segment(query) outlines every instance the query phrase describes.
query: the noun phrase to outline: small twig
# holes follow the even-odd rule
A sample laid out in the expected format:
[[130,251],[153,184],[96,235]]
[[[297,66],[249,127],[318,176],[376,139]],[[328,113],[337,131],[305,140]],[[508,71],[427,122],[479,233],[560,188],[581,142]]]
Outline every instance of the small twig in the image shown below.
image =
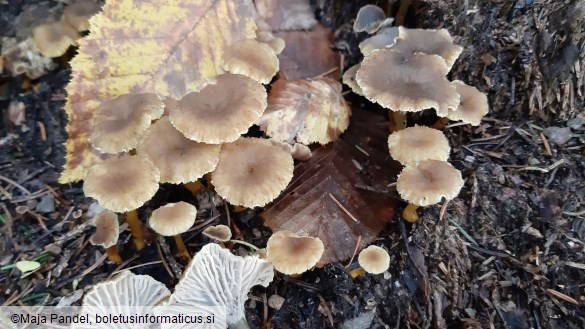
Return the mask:
[[549,288],[547,288],[546,291],[548,293],[554,297],[558,298],[575,305],[579,305],[579,302],[573,298],[565,294]]
[[440,222],[443,218],[445,214],[450,201],[451,200],[446,200],[444,204],[441,207],[439,215],[439,220]]
[[564,163],[565,163],[565,159],[561,159],[548,166],[542,167],[529,166],[509,165],[504,165],[501,167],[517,169],[520,171],[540,171],[544,173],[547,173],[552,170]]
[[328,193],[328,194],[330,197],[340,208],[341,209],[355,222],[359,222],[357,218],[350,213],[331,193]]
[[240,240],[233,239],[229,241],[235,243],[239,244],[244,245],[253,249],[257,251],[260,249],[254,245],[244,241]]
[[358,235],[358,239],[351,258],[347,265],[345,266],[346,270],[352,263],[359,247],[361,243],[362,238],[361,234],[359,237]]
[[330,309],[326,301],[321,295],[322,294],[317,294],[318,297],[322,306],[331,325],[331,327],[335,327],[332,314]]
[[449,223],[450,223],[456,227],[460,232],[462,234],[463,234],[466,239],[475,245],[479,245],[461,226],[457,223],[454,221],[450,219],[448,219]]
[[563,211],[562,213],[569,216],[573,216],[577,217],[585,215],[585,210],[580,210],[582,211],[575,212]]
[[158,253],[164,268],[165,268],[168,273],[170,277],[174,278],[175,277],[173,273],[167,263],[163,254],[162,249],[160,245],[157,240],[157,242],[156,244]]
[[[158,264],[160,264],[163,262],[160,260],[158,261],[154,261],[142,264],[137,265],[130,267],[117,270],[112,273],[112,275],[114,275],[120,272],[125,270],[129,270],[146,266]],[[133,260],[139,257],[136,257],[131,260]]]
[[545,154],[548,156],[552,156],[551,148],[549,143],[547,139],[543,133],[541,131],[539,135],[539,136],[543,142],[543,145],[545,150]]
[[32,194],[32,193],[21,185],[14,181],[4,176],[0,175],[0,180],[2,180],[16,187],[26,194],[28,195]]

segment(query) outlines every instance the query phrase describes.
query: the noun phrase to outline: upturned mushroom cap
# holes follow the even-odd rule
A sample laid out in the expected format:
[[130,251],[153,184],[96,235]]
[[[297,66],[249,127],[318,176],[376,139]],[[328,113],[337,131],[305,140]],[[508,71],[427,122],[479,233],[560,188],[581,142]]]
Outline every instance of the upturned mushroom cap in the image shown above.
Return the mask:
[[207,86],[199,92],[188,94],[179,101],[169,115],[170,122],[189,139],[200,142],[212,144],[220,144],[234,141],[239,138],[241,134],[246,133],[248,129],[260,116],[267,107],[267,94],[263,85],[244,76],[227,73],[217,77],[216,84]]
[[196,219],[197,211],[196,207],[186,202],[179,202],[177,203],[170,203],[159,208],[153,211],[148,223],[151,228],[156,232],[164,236],[172,236],[184,233],[192,227]]
[[460,95],[460,103],[457,109],[455,110],[450,109],[446,117],[452,120],[459,120],[472,125],[477,126],[481,123],[481,119],[489,112],[489,106],[487,96],[476,88],[468,85],[461,81],[456,80],[451,83],[455,86],[456,90]]
[[70,26],[60,21],[60,22],[49,23],[40,25],[34,28],[33,35],[34,43],[42,54],[47,57],[58,57],[64,54],[71,45],[75,45],[76,41],[79,37],[78,33]]
[[276,145],[267,140],[256,138],[241,138],[235,142],[223,145],[218,165],[212,176],[212,182],[218,194],[234,205],[239,205],[247,207],[263,206],[276,198],[292,179],[294,162],[291,154],[282,147]]
[[99,4],[94,0],[76,0],[66,6],[63,13],[65,21],[79,32],[85,31],[89,30],[89,19],[100,10]]
[[398,161],[403,165],[408,166],[413,165],[422,160],[429,159],[447,161],[450,150],[449,142],[445,136],[441,131],[432,128],[421,126],[415,126],[394,132],[389,136],[388,141],[389,150],[392,158]]
[[202,234],[208,237],[217,241],[224,242],[228,241],[232,238],[232,233],[229,227],[225,225],[218,225],[214,226],[209,226],[203,230]]
[[96,228],[96,232],[90,237],[90,243],[94,245],[99,245],[105,248],[109,248],[117,243],[119,235],[119,228],[118,215],[112,211],[108,210],[104,210],[96,216],[93,223]]
[[388,27],[381,30],[375,35],[359,43],[359,47],[361,52],[364,56],[368,56],[374,51],[379,49],[388,48],[394,45],[396,39],[399,33],[399,29],[396,27]]
[[92,145],[102,153],[116,153],[128,151],[135,148],[143,134],[151,124],[151,121],[159,118],[162,114],[164,110],[164,103],[154,94],[127,94],[102,102],[98,108],[97,108],[93,118],[93,122],[89,136],[89,140]]
[[394,111],[420,111],[431,108],[435,108],[437,115],[442,116],[446,115],[449,109],[455,109],[459,104],[459,95],[455,89],[445,77],[447,73],[447,67],[444,59],[437,55],[430,55],[419,53],[413,55],[398,52],[390,48],[376,51],[364,59],[355,77],[366,98]]
[[396,187],[398,192],[403,199],[415,205],[424,206],[435,204],[440,202],[444,196],[448,200],[455,198],[459,193],[464,183],[460,172],[451,166],[448,162],[436,160],[424,160],[412,167],[405,167],[398,177]]
[[266,249],[267,253],[267,257],[278,271],[289,275],[302,273],[315,266],[322,257],[324,250],[324,244],[319,238],[313,237],[302,237],[288,231],[278,231],[269,238]]
[[[96,284],[86,293],[83,300],[81,314],[88,314],[90,318],[95,319],[95,315],[114,314],[119,314],[128,316],[133,315],[142,315],[153,314],[152,311],[155,305],[171,294],[164,284],[159,282],[147,275],[138,275],[134,274],[128,270],[125,270],[120,273],[110,280]],[[92,329],[100,327],[94,323],[73,323],[71,328],[80,329]],[[102,324],[103,328],[132,329],[137,328],[136,324],[126,323],[119,323],[114,327],[107,327]]]
[[118,212],[124,212],[135,209],[143,205],[147,201],[152,198],[158,189],[158,184],[160,176],[159,170],[145,156],[137,155],[109,159],[90,167],[85,178],[83,188],[84,194],[97,200],[103,208]]
[[358,257],[358,261],[361,267],[367,272],[373,274],[380,274],[388,270],[390,263],[390,258],[388,252],[384,249],[375,245],[371,245],[361,251]]
[[224,51],[222,59],[222,68],[225,70],[234,74],[241,74],[261,83],[268,84],[279,69],[279,61],[274,50],[269,45],[260,42],[254,39],[245,39],[231,45]]
[[271,32],[267,31],[258,31],[260,30],[256,31],[256,36],[257,34],[256,40],[267,45],[273,50],[276,55],[280,54],[283,51],[285,47],[285,43],[284,39],[277,37],[274,36]]
[[182,278],[176,286],[175,291],[171,296],[167,305],[171,307],[180,306],[189,306],[198,308],[205,307],[226,307],[227,317],[227,324],[231,325],[245,320],[244,304],[248,297],[248,293],[253,286],[260,285],[266,288],[273,279],[274,274],[272,265],[267,261],[255,256],[240,257],[232,254],[227,250],[220,247],[216,244],[212,243],[204,246],[196,255],[185,271]]
[[418,53],[433,54],[441,56],[446,62],[449,71],[461,53],[463,49],[462,47],[454,44],[453,39],[446,29],[432,30],[434,29],[410,29],[402,27],[399,27],[399,35],[393,47],[394,50],[405,53],[412,54]]
[[358,84],[356,80],[356,75],[361,66],[361,63],[358,63],[345,71],[342,77],[342,82],[346,85],[350,87],[352,91],[358,95],[363,96],[364,96],[363,92],[361,88]]
[[[386,17],[384,11],[379,7],[375,5],[365,5],[359,10],[353,25],[353,30],[356,32],[366,32],[371,34],[376,32],[384,23]],[[385,24],[390,24],[393,20],[389,22]]]
[[176,129],[172,125],[167,117],[163,117],[151,126],[144,134],[137,147],[137,153],[142,154],[148,157],[160,171],[161,179],[161,183],[180,183],[193,182],[214,170],[218,163],[221,146],[214,144],[208,144],[196,142],[187,138]]

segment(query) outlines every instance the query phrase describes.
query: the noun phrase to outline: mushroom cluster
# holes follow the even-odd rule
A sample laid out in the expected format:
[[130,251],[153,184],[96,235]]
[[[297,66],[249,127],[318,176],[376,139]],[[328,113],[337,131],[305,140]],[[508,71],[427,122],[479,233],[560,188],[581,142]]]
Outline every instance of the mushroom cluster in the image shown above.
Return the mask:
[[[198,90],[189,93],[179,100],[163,99],[155,94],[127,94],[100,102],[93,116],[88,138],[93,148],[102,153],[105,160],[88,168],[83,188],[86,196],[95,198],[105,209],[126,214],[126,219],[134,235],[139,249],[143,247],[142,228],[136,210],[152,198],[157,191],[160,183],[183,184],[189,189],[205,175],[212,172],[211,181],[217,193],[235,206],[253,207],[262,206],[276,198],[292,178],[294,161],[292,156],[294,152],[265,139],[242,137],[267,108],[267,95],[264,83],[269,83],[278,70],[279,64],[276,54],[282,47],[275,38],[262,33],[257,36],[267,44],[252,38],[236,42],[224,49],[221,66],[226,72],[215,77],[213,82]],[[196,215],[196,207],[184,202],[162,206],[153,212],[149,222],[151,228],[163,236],[175,236],[180,255],[190,258],[180,236],[192,226]]]
[[[405,166],[397,181],[397,189],[402,198],[409,202],[402,215],[407,221],[414,222],[418,218],[415,211],[418,206],[426,206],[440,202],[443,197],[449,200],[457,196],[463,185],[462,174],[447,162],[450,150],[449,144],[442,132],[429,127],[417,126],[407,128],[405,112],[420,112],[433,109],[438,117],[453,120],[459,120],[466,124],[479,125],[482,117],[489,112],[487,96],[474,87],[470,86],[459,80],[449,81],[446,76],[463,50],[461,46],[456,45],[448,31],[444,29],[410,29],[402,27],[389,27],[382,11],[366,6],[359,11],[354,26],[355,32],[378,33],[359,44],[364,57],[363,61],[347,70],[344,75],[344,82],[356,93],[390,110],[394,125],[394,131],[387,140],[391,156]],[[434,128],[440,128],[445,121],[440,120]]]

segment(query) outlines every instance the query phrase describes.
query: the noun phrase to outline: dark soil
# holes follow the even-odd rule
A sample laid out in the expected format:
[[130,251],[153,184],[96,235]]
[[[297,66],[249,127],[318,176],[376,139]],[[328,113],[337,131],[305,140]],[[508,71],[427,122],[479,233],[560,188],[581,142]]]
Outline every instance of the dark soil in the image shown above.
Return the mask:
[[[460,79],[488,94],[491,111],[479,127],[452,125],[444,129],[453,147],[451,163],[462,171],[466,183],[458,198],[445,205],[432,206],[418,211],[422,219],[415,225],[406,224],[396,215],[376,243],[390,251],[392,268],[384,275],[363,275],[352,279],[343,264],[330,264],[295,278],[278,274],[268,289],[255,288],[247,305],[247,318],[251,327],[278,328],[585,328],[585,114],[584,107],[585,37],[585,4],[579,0],[505,1],[422,0],[412,2],[405,24],[410,27],[447,28],[464,51],[449,75],[451,79]],[[64,296],[77,296],[70,301],[78,305],[81,292],[123,268],[150,275],[173,287],[185,263],[175,256],[174,243],[149,236],[150,246],[136,253],[128,231],[123,231],[119,245],[125,262],[119,266],[106,261],[102,250],[87,243],[92,230],[85,222],[91,200],[84,198],[80,184],[60,185],[56,182],[63,163],[66,117],[63,108],[69,72],[66,60],[58,59],[59,68],[33,82],[22,76],[0,75],[0,201],[0,300],[0,305],[25,304],[55,304]],[[212,192],[204,188],[195,201],[188,191],[164,184],[155,198],[140,210],[142,218],[163,202],[187,200],[206,210],[197,221],[196,228],[183,236],[193,253],[207,241],[199,233],[204,226],[226,221],[226,207]],[[351,33],[351,21],[361,6],[371,1],[312,0],[320,21],[336,30],[337,47],[344,55],[346,67],[360,60],[357,43],[367,36]],[[230,213],[240,238],[263,248],[270,233],[256,212]],[[0,36],[17,36],[24,27],[14,27],[18,16],[39,2],[26,0],[12,0],[0,5]],[[24,102],[27,116],[20,127],[12,124],[7,111],[10,101]],[[42,268],[24,279],[10,264],[24,259],[42,262]],[[267,299],[275,293],[286,300],[279,310],[264,307]],[[374,111],[374,106],[361,97],[349,96],[353,105]],[[572,129],[569,141],[560,141],[553,127]],[[60,1],[47,1],[43,4],[59,11]],[[391,12],[397,8],[380,0],[379,4]],[[245,254],[245,249],[234,247],[235,252]],[[43,206],[48,202],[54,204],[55,210]]]

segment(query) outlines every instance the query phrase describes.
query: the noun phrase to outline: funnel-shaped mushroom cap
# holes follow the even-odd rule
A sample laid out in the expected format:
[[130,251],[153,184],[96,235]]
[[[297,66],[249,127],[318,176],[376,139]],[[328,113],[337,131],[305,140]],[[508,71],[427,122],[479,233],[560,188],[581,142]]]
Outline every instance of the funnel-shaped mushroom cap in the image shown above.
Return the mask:
[[36,46],[43,55],[47,57],[58,57],[64,54],[71,45],[75,45],[76,41],[79,37],[78,33],[71,27],[69,25],[62,22],[57,22],[53,23],[43,24],[34,28],[33,33],[33,39]]
[[102,102],[95,112],[89,138],[90,143],[102,153],[116,153],[128,151],[135,148],[143,134],[151,124],[151,121],[159,118],[162,114],[164,110],[164,103],[154,94],[127,94]]
[[100,7],[96,0],[76,0],[66,6],[63,13],[65,21],[73,27],[80,32],[89,30],[89,19],[100,10]]
[[217,78],[216,84],[207,86],[199,92],[189,93],[178,102],[176,108],[168,115],[172,124],[189,139],[200,142],[212,144],[218,144],[235,141],[241,134],[246,133],[248,129],[260,116],[267,107],[267,96],[264,86],[257,82],[244,76],[232,74],[223,74]]
[[456,60],[461,53],[463,49],[462,47],[454,44],[453,39],[446,29],[435,30],[431,29],[410,29],[402,27],[399,27],[399,35],[393,47],[394,50],[408,54],[422,53],[439,55],[445,60],[448,68],[450,70]]
[[94,218],[94,226],[96,227],[96,231],[90,238],[90,243],[94,245],[99,245],[105,248],[109,248],[117,243],[119,235],[119,228],[118,215],[112,211],[108,210],[104,210]]
[[175,287],[175,291],[169,299],[168,306],[216,307],[226,306],[227,321],[229,325],[245,320],[244,304],[248,297],[248,293],[253,286],[260,285],[266,288],[273,279],[274,274],[272,265],[267,261],[261,259],[257,256],[240,257],[232,254],[227,250],[220,247],[216,244],[206,244],[196,256],[185,271],[180,281]]
[[284,49],[285,47],[285,43],[284,39],[277,37],[274,36],[271,32],[267,31],[261,31],[260,30],[256,31],[256,33],[257,37],[256,38],[257,41],[263,43],[267,45],[273,50],[276,55],[280,54]]
[[269,238],[266,249],[267,253],[267,257],[278,271],[289,275],[302,273],[313,267],[318,263],[322,256],[324,251],[324,244],[319,238],[313,237],[302,237],[288,231],[278,231]]
[[366,5],[361,7],[357,15],[353,25],[353,30],[356,32],[366,32],[370,34],[376,32],[380,28],[386,17],[384,11],[379,7],[375,5]]
[[425,206],[439,203],[444,196],[448,201],[456,197],[459,193],[464,183],[460,171],[452,167],[448,162],[436,160],[424,160],[412,167],[405,167],[398,177],[396,187],[398,192],[404,200],[416,205]]
[[358,257],[358,261],[361,267],[367,272],[373,274],[380,274],[386,271],[389,267],[390,262],[390,258],[388,252],[384,249],[377,246],[371,245],[361,251]]
[[455,89],[445,77],[447,73],[447,67],[444,59],[437,55],[430,55],[419,53],[413,55],[396,52],[392,48],[375,51],[364,59],[357,73],[356,80],[367,98],[381,105],[394,111],[420,111],[434,107],[439,117],[447,114],[449,108],[456,109],[459,103],[459,96]]
[[292,179],[294,162],[291,154],[284,149],[267,140],[256,138],[242,138],[237,141],[222,146],[219,163],[212,177],[212,182],[216,189],[217,193],[227,200],[230,204],[248,207],[263,206],[276,198]]
[[459,120],[472,125],[477,126],[481,123],[481,119],[489,112],[489,106],[487,96],[476,88],[468,85],[458,80],[456,80],[451,83],[455,86],[456,90],[460,95],[460,102],[459,107],[455,110],[450,109],[447,116],[451,120]]
[[358,63],[345,71],[342,77],[342,81],[343,83],[351,88],[353,92],[357,94],[357,95],[364,96],[363,92],[361,88],[358,84],[356,80],[356,75],[361,66],[361,63]]
[[135,156],[127,156],[109,159],[90,167],[84,181],[83,189],[86,196],[96,199],[103,208],[118,212],[124,212],[135,209],[143,205],[147,201],[152,198],[158,189],[158,185],[160,174],[158,169],[144,156],[139,155]]
[[159,169],[162,183],[180,183],[193,182],[214,170],[218,163],[221,146],[216,144],[208,144],[196,142],[187,138],[172,126],[167,117],[163,117],[151,126],[143,136],[137,148],[137,153],[147,156],[155,165]]
[[388,144],[391,157],[406,166],[414,165],[422,160],[429,159],[447,161],[449,156],[450,148],[448,140],[441,131],[432,128],[421,126],[416,126],[393,132],[388,139]]
[[180,202],[176,203],[170,203],[153,211],[149,221],[149,226],[156,232],[164,236],[172,236],[184,233],[192,227],[195,221],[197,213],[196,207],[186,202]]
[[359,43],[359,47],[361,52],[364,56],[368,56],[376,50],[390,47],[395,44],[395,40],[398,36],[400,30],[396,27],[388,27],[381,30],[375,35]]
[[[153,314],[152,310],[155,305],[171,294],[164,284],[159,282],[147,275],[138,275],[134,274],[127,269],[110,280],[96,284],[86,294],[83,301],[81,314],[89,314],[90,319],[95,319],[96,314],[102,316],[107,314],[126,315],[124,316]],[[110,328],[123,329],[136,329],[138,325],[134,324],[120,322],[114,326],[103,325],[74,323],[71,328],[80,329]]]
[[218,225],[216,226],[209,226],[203,230],[202,234],[208,237],[217,241],[224,242],[228,241],[231,239],[232,235],[231,231],[229,227],[225,225]]
[[236,74],[241,74],[261,83],[268,84],[279,69],[279,61],[274,51],[269,45],[260,42],[254,39],[246,39],[235,43],[225,49],[222,59],[222,68],[227,71]]

